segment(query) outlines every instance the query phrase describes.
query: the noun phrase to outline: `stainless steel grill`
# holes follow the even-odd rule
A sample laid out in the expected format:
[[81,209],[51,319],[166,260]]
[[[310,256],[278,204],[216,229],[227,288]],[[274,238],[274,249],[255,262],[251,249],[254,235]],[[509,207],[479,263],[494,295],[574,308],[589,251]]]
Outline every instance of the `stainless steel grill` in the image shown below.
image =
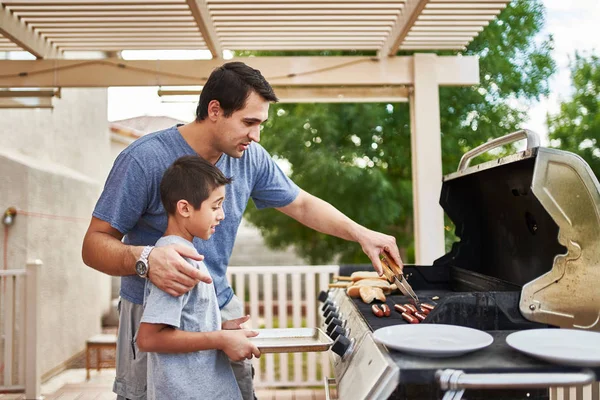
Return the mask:
[[[457,172],[444,177],[440,203],[456,227],[456,234],[460,239],[447,254],[435,261],[432,266],[405,266],[405,272],[420,300],[437,305],[422,323],[461,325],[487,331],[495,338],[491,347],[462,356],[442,359],[419,357],[389,350],[373,340],[372,332],[381,327],[406,323],[396,312],[388,318],[376,318],[371,311],[371,306],[348,297],[343,289],[334,289],[321,296],[327,331],[335,341],[331,353],[335,378],[326,382],[328,389],[334,381],[338,399],[461,399],[497,399],[549,398],[549,387],[587,384],[600,377],[600,368],[567,367],[535,359],[511,349],[504,340],[510,333],[531,328],[552,327],[600,330],[600,299],[595,288],[600,281],[600,185],[585,162],[574,154],[540,147],[535,133],[521,131],[490,142],[466,154]],[[495,147],[524,138],[528,140],[527,150],[517,154],[469,168],[472,158]],[[371,266],[341,266],[340,273],[347,276],[356,270],[369,270]],[[400,295],[387,297],[387,305],[409,303],[409,298]]]

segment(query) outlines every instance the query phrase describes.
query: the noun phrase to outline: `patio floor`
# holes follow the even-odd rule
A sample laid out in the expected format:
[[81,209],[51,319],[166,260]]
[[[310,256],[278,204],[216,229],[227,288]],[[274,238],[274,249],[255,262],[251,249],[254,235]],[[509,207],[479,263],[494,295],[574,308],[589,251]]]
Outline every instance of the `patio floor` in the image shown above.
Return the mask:
[[[104,369],[99,372],[92,370],[90,381],[85,382],[85,369],[69,369],[58,375],[42,385],[42,394],[45,400],[114,400],[116,397],[112,390],[112,384],[114,377],[114,369]],[[259,400],[325,400],[325,394],[323,389],[312,389],[300,388],[298,389],[262,389],[256,390],[256,395]],[[24,394],[0,394],[0,400],[21,400],[25,399]]]

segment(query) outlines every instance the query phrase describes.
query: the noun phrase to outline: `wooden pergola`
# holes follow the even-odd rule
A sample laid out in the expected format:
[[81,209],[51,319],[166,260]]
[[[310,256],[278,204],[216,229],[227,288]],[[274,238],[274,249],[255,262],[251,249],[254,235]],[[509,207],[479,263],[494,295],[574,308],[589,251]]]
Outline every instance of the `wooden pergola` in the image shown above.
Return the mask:
[[[373,51],[374,57],[331,56],[327,57],[249,57],[240,60],[261,70],[284,102],[327,102],[410,101],[411,113],[416,263],[428,264],[444,253],[443,211],[438,203],[442,179],[439,86],[474,85],[480,83],[477,57],[459,55],[440,57],[426,51],[439,50],[463,50],[511,0],[134,0],[0,0],[0,51],[27,51],[38,59],[29,61],[0,60],[0,88],[58,88],[81,87],[202,85],[214,67],[222,63],[223,51],[255,50],[274,51],[348,50]],[[209,50],[213,60],[124,60],[118,56],[122,50],[163,50],[168,49]],[[103,56],[93,60],[77,58],[77,51],[94,51]],[[413,56],[396,56],[398,51],[413,51]]]
[[223,50],[376,50],[381,57],[392,56],[399,50],[461,50],[505,7],[509,0],[301,0],[95,0],[3,0],[0,15],[0,51],[24,49],[39,58],[58,58],[66,51],[87,50],[120,51],[126,49],[208,49],[215,58],[221,58]]

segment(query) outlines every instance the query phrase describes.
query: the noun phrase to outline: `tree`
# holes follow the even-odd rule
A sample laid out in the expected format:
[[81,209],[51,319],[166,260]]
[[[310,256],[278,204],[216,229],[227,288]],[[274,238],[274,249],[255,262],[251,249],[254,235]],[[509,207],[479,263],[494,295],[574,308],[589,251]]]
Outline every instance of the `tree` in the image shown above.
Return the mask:
[[595,55],[583,56],[575,53],[575,59],[571,66],[571,73],[574,92],[570,99],[565,100],[561,103],[559,112],[547,118],[549,130],[549,137],[553,146],[579,154],[589,164],[596,176],[600,178],[600,58]]
[[[406,262],[414,261],[409,111],[407,104],[284,104],[271,107],[270,117],[265,125],[262,143],[275,157],[289,163],[291,177],[300,187],[332,204],[351,218],[369,228],[395,235]],[[526,109],[511,105],[517,100],[526,103],[548,93],[548,79],[555,69],[550,53],[552,41],[549,37],[537,42],[533,39],[543,27],[543,7],[540,1],[518,0],[512,2],[469,46],[462,54],[480,56],[481,85],[477,87],[441,88],[440,94],[443,165],[444,174],[455,170],[461,155],[466,151],[492,137],[498,137],[516,129],[525,117]],[[342,263],[367,263],[368,259],[358,245],[312,231],[274,210],[258,211],[251,205],[246,214],[247,220],[259,227],[269,247],[280,248],[295,245],[296,251],[312,263],[331,262],[337,255]],[[448,52],[437,52],[442,55],[455,54]]]

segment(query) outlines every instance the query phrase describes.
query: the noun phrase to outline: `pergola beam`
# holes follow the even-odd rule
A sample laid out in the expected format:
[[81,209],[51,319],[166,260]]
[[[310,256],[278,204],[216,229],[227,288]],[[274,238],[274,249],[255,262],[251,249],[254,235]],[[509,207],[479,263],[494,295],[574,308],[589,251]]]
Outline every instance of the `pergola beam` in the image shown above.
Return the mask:
[[[409,97],[409,88],[405,86],[359,87],[305,87],[273,86],[274,90],[278,97],[281,103],[375,103],[387,102],[392,103],[407,102]],[[159,96],[193,96],[196,101],[202,90],[161,90],[157,92]]]
[[395,55],[400,45],[429,1],[427,0],[407,0],[402,14],[398,17],[395,25],[393,29],[377,54],[380,58],[387,57],[391,57]]
[[50,58],[58,58],[62,57],[61,52],[50,43],[38,34],[29,28],[8,10],[0,4],[0,34],[4,36],[20,47],[29,52],[39,59]]
[[[7,60],[0,61],[0,87],[99,87],[122,86],[163,86],[202,85],[214,68],[222,64],[222,60],[118,60],[114,59],[94,60],[62,60],[39,60],[35,61]],[[367,86],[399,86],[412,85],[414,81],[412,56],[379,59],[374,57],[292,57],[255,57],[238,59],[259,70],[273,86],[318,86],[323,87],[346,86],[354,87]],[[442,86],[474,85],[479,83],[479,68],[477,56],[445,56],[435,58],[436,81]]]
[[206,0],[187,0],[187,3],[208,48],[215,59],[222,59],[223,50],[219,42],[219,39],[210,16]]

